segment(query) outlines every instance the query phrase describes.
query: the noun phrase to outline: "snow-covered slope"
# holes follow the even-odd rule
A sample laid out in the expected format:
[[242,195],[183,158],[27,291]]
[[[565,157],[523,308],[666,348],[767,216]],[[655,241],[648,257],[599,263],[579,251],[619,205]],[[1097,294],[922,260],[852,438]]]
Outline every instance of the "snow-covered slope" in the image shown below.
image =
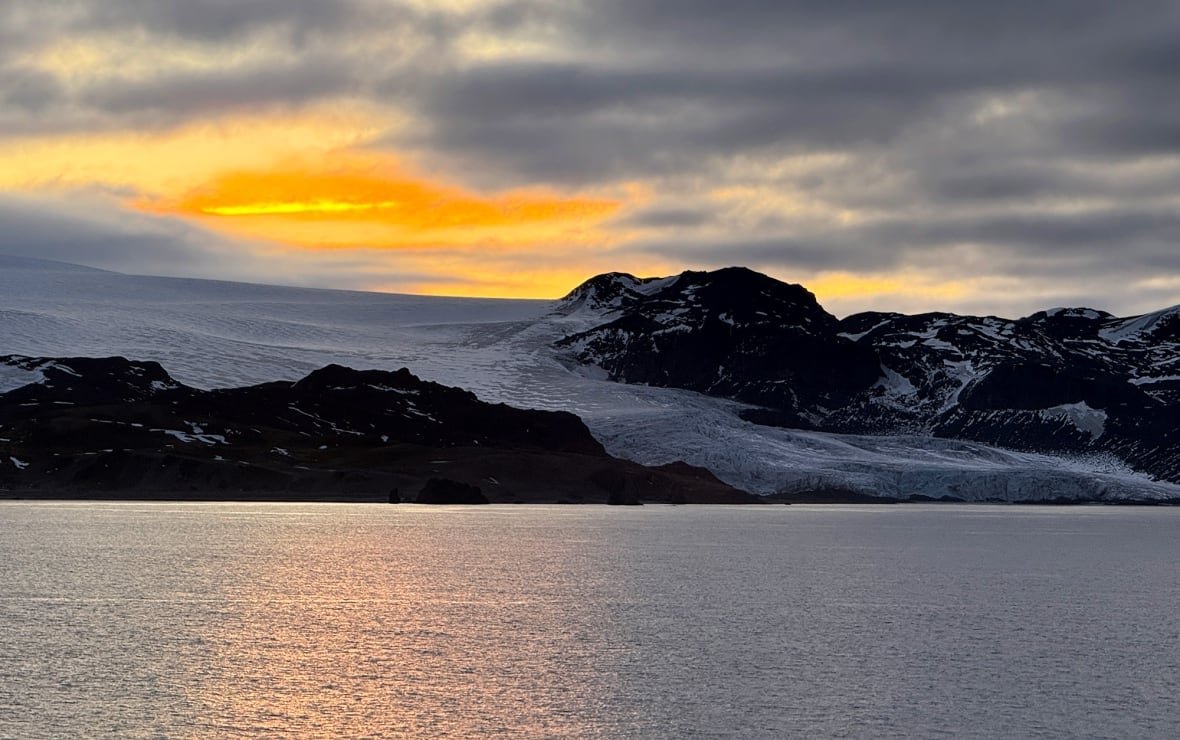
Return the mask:
[[[922,435],[878,437],[798,431],[752,424],[738,417],[742,404],[689,391],[614,383],[593,368],[572,365],[554,345],[558,340],[593,327],[632,294],[645,295],[665,287],[669,281],[634,281],[615,296],[612,280],[599,292],[566,302],[460,299],[304,289],[210,281],[133,276],[62,265],[0,257],[0,353],[42,356],[122,356],[160,362],[178,381],[204,388],[236,386],[280,379],[293,380],[329,363],[388,370],[406,367],[422,378],[467,388],[486,400],[527,407],[579,413],[610,453],[652,465],[680,460],[710,468],[726,481],[755,492],[832,488],[903,497],[914,494],[972,499],[1114,498],[1175,498],[1180,489],[1130,472],[1110,457],[1064,458],[1000,450],[980,444],[935,439]],[[35,372],[0,366],[0,385],[8,388],[35,377]],[[908,381],[895,374],[892,387],[904,391]]]

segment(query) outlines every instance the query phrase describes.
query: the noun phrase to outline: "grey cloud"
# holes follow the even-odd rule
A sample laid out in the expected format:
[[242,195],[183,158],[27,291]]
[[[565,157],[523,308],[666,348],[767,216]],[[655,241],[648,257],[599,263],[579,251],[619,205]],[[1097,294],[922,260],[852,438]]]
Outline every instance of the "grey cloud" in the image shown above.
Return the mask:
[[702,226],[716,219],[718,215],[710,208],[706,206],[695,208],[647,208],[614,220],[616,226],[648,228],[686,228]]
[[[1180,83],[1172,82],[1154,88],[1111,90],[1095,97],[1090,106],[1063,120],[1059,134],[1082,152],[1096,152],[1117,156],[1145,156],[1158,153],[1180,153],[1180,96]],[[1180,73],[1180,60],[1175,70]]]
[[[895,147],[906,132],[925,132],[934,124],[964,129],[980,97],[1038,90],[1053,95],[1060,105],[1035,122],[1042,143],[1059,156],[1121,151],[1138,146],[1147,151],[1178,151],[1171,117],[1159,115],[1163,101],[1180,93],[1174,62],[1180,7],[1168,1],[1116,6],[1105,2],[836,2],[832,3],[739,1],[721,6],[708,1],[622,0],[591,5],[566,19],[573,44],[587,50],[588,58],[578,62],[447,68],[420,89],[417,101],[428,123],[416,139],[393,139],[393,145],[414,144],[447,156],[463,153],[526,180],[582,181],[684,166],[685,160],[767,149],[792,150],[827,148],[859,151]],[[1086,110],[1096,100],[1100,111]]]
[[920,184],[930,199],[941,202],[980,202],[1035,199],[1067,194],[1076,196],[1084,192],[1106,192],[1101,183],[1095,183],[1082,176],[1055,168],[1054,163],[1034,163],[1004,160],[975,167],[932,168],[924,173]]
[[0,196],[0,254],[54,260],[113,270],[162,274],[223,274],[219,268],[229,247],[224,241],[201,230],[174,220],[118,212],[105,200],[93,201],[71,197],[69,204],[59,201],[9,196]]
[[283,33],[296,44],[315,37],[331,38],[344,45],[355,35],[398,33],[412,27],[419,35],[441,39],[450,38],[468,28],[477,27],[495,32],[505,30],[550,16],[543,3],[520,0],[498,0],[463,12],[396,0],[103,0],[86,4],[87,12],[76,19],[75,24],[79,28],[139,26],[149,31],[217,44],[239,40],[260,33]]
[[307,59],[298,64],[250,67],[246,69],[159,77],[144,81],[110,81],[88,89],[81,98],[96,109],[115,114],[164,113],[171,119],[186,118],[196,113],[213,113],[241,107],[255,108],[275,104],[294,106],[315,99],[348,91],[354,79],[350,69],[336,60]]
[[[423,90],[421,100],[429,126],[408,142],[451,156],[459,152],[496,162],[506,171],[518,170],[524,179],[575,181],[686,168],[709,157],[774,147],[797,150],[890,145],[909,124],[941,103],[938,93],[956,93],[958,77],[946,71],[915,69],[874,72],[866,70],[827,71],[756,69],[718,70],[660,70],[606,71],[566,65],[537,64],[460,71],[443,77]],[[405,138],[389,140],[394,146],[407,143]]]
[[852,240],[843,235],[813,233],[796,237],[765,237],[745,240],[735,239],[709,239],[697,238],[672,241],[650,240],[627,245],[625,251],[659,256],[668,259],[688,260],[696,264],[712,267],[719,267],[732,264],[765,266],[798,270],[879,270],[893,268],[899,263],[900,255]]
[[934,217],[874,224],[859,230],[862,236],[919,250],[951,244],[988,244],[1015,250],[1031,251],[1050,256],[1087,253],[1110,256],[1112,248],[1132,251],[1141,256],[1164,253],[1173,254],[1172,264],[1180,269],[1180,251],[1174,248],[1180,241],[1180,215],[1171,209],[1152,209],[1130,206],[1122,208],[1101,208],[1075,213],[1006,213],[1002,215]]
[[[154,75],[121,76],[117,69],[94,69],[92,74],[62,79],[25,67],[27,83],[0,100],[0,133],[22,134],[42,126],[55,129],[167,126],[230,107],[294,107],[313,101],[358,96],[388,103],[428,84],[429,67],[448,67],[448,46],[459,36],[472,28],[493,31],[534,22],[543,15],[525,0],[504,0],[466,14],[395,0],[77,0],[53,4],[40,0],[9,0],[0,10],[0,70],[10,59],[35,58],[37,52],[68,40],[111,44],[109,33],[132,31],[135,42],[160,53],[160,70]],[[168,46],[180,42],[191,44],[209,54],[223,56],[224,63],[198,71],[173,68]],[[17,83],[15,66],[0,74],[0,96]],[[253,49],[250,63],[239,62],[244,47]],[[126,36],[114,36],[115,43],[128,43]]]
[[[911,265],[938,266],[941,262],[953,266],[961,257],[965,246],[986,254],[991,266],[1022,275],[1034,270],[1049,276],[1067,266],[1090,269],[1097,273],[1118,262],[1133,272],[1180,271],[1180,216],[1169,209],[1128,208],[1124,210],[1100,209],[1082,213],[928,217],[914,220],[884,219],[853,227],[824,229],[750,239],[716,239],[644,240],[627,245],[625,251],[682,259],[714,266],[729,264],[754,264],[801,271],[832,270],[884,271]],[[1120,259],[1120,255],[1135,255],[1130,259]]]
[[278,27],[300,32],[336,27],[355,18],[373,4],[345,0],[211,0],[105,0],[84,4],[84,11],[73,19],[71,25],[75,30],[138,27],[154,32],[221,43],[265,29]]
[[18,110],[24,113],[35,114],[40,113],[63,98],[64,94],[56,78],[46,72],[25,66],[14,65],[0,68],[0,110]]

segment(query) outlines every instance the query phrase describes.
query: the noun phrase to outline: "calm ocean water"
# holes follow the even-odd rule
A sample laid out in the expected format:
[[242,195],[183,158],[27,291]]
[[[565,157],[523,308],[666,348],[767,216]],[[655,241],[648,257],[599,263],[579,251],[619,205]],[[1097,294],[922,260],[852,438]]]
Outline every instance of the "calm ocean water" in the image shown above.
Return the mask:
[[0,503],[0,736],[7,737],[510,736],[641,737],[1180,737],[1180,509],[953,506],[835,507],[430,507],[359,505],[69,503]]

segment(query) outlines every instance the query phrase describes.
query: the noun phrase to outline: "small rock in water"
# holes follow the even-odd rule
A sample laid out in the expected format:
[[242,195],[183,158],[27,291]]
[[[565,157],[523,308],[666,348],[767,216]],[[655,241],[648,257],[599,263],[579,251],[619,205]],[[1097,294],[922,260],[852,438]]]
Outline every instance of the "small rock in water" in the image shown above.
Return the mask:
[[419,493],[417,499],[417,503],[432,504],[486,504],[490,503],[479,487],[446,478],[430,478]]

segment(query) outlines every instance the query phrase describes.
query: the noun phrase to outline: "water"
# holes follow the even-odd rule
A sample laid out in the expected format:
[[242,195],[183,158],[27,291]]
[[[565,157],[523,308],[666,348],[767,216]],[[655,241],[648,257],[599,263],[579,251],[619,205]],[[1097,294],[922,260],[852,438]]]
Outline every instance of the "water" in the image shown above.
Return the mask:
[[11,503],[0,507],[0,737],[99,737],[372,736],[847,737],[1180,736],[1180,616],[1180,509],[951,506],[837,507],[428,507],[375,505]]

